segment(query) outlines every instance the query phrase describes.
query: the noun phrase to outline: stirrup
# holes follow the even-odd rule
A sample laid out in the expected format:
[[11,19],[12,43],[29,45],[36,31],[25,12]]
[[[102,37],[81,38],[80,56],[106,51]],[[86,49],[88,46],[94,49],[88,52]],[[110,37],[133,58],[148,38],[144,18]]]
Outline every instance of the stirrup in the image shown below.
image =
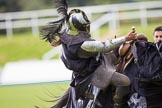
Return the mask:
[[117,103],[114,103],[113,108],[122,108],[122,102],[121,104]]
[[91,93],[87,93],[87,92],[83,95],[86,97],[91,100],[95,99],[94,98],[94,95]]

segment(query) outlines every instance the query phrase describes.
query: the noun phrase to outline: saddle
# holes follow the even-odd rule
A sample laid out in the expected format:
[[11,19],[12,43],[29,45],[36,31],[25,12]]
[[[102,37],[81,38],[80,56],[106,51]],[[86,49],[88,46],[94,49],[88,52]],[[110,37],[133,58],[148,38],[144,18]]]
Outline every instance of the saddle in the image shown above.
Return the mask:
[[124,73],[124,71],[127,66],[131,61],[134,57],[133,54],[134,51],[135,53],[135,49],[133,44],[137,41],[142,41],[147,42],[148,41],[147,37],[143,34],[138,34],[137,37],[137,39],[133,41],[130,41],[126,42],[120,46],[118,50],[119,56],[117,62],[115,64],[117,72]]
[[123,44],[119,47],[118,51],[119,55],[117,62],[115,63],[116,71],[120,73],[124,73],[123,72],[126,67],[128,63],[129,65],[129,63],[133,58],[133,56],[131,50],[131,42],[127,42]]

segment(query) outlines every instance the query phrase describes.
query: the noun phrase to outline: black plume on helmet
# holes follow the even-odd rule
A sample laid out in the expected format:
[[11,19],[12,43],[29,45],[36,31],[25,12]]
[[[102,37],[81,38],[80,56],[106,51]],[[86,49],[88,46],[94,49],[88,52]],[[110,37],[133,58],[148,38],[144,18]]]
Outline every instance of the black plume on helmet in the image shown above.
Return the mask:
[[51,41],[55,40],[55,36],[58,36],[58,33],[60,33],[64,24],[66,21],[68,17],[67,11],[68,7],[66,0],[54,0],[54,3],[57,9],[57,11],[60,15],[62,18],[57,21],[51,22],[49,22],[48,26],[43,28],[42,27],[41,33],[42,39],[47,40],[45,41],[53,42]]
[[68,9],[68,6],[66,0],[54,0],[54,3],[57,9],[57,11],[61,17],[62,18],[57,21],[51,22],[50,22],[47,27],[45,27],[41,30],[41,34],[42,38],[43,39],[50,42],[50,43],[54,41],[55,40],[57,41],[55,37],[60,35],[58,34],[62,32],[66,30],[63,30],[63,25],[68,24],[70,30],[75,31],[82,31],[89,32],[90,30],[90,21],[89,21],[87,16],[86,15],[83,11],[79,9],[75,9],[71,10],[69,14],[67,13]]

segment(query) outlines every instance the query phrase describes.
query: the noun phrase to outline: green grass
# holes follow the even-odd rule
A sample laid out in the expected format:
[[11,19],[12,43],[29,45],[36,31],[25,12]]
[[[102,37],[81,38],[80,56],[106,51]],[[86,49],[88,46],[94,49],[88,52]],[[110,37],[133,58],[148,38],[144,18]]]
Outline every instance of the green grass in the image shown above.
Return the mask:
[[22,60],[27,59],[41,59],[44,53],[53,48],[48,44],[50,43],[45,42],[42,40],[41,40],[39,36],[35,36],[35,37],[30,33],[25,33],[23,34],[19,34],[17,35],[15,34],[12,39],[5,38],[7,37],[5,36],[0,36],[0,66],[2,66],[6,63],[12,61]]
[[39,106],[39,108],[50,108],[53,104],[54,106],[54,102],[47,102],[45,101],[50,101],[55,99],[57,99],[53,97],[56,96],[60,96],[67,90],[69,82],[56,82],[52,83],[36,84],[23,85],[19,85],[5,86],[0,86],[0,108],[37,108],[34,106]]
[[132,23],[125,25],[121,25],[117,31],[117,32],[113,34],[109,34],[109,31],[107,30],[109,30],[107,26],[108,25],[103,26],[101,30],[100,29],[101,36],[100,37],[104,36],[105,38],[104,39],[109,39],[110,36],[111,38],[115,36],[116,35],[118,37],[125,35],[130,31],[132,26],[135,26],[137,34],[138,33],[142,33],[146,35],[149,41],[153,41],[153,36],[152,38],[153,34],[153,31],[155,27],[159,25],[159,23],[150,23],[148,26],[144,27],[146,26],[142,26],[138,24],[134,23]]
[[[48,51],[54,47],[50,46],[48,42],[44,42],[44,41],[40,39],[40,36],[35,36],[34,38],[31,33],[23,32],[24,33],[14,34],[14,35],[12,39],[5,38],[7,37],[5,36],[0,36],[0,67],[5,65],[5,63],[12,61],[22,60],[33,59],[41,59],[43,55],[44,54]],[[109,37],[114,37],[115,35],[118,37],[119,37],[126,34],[130,31],[132,26],[135,26],[137,31],[137,33],[143,33],[147,35],[150,42],[151,40],[152,42],[152,35],[153,29],[159,24],[158,22],[150,23],[149,24],[147,27],[142,27],[139,23],[133,22],[129,22],[129,24],[121,24],[120,28],[117,32],[113,34],[109,34],[109,32],[108,25],[103,26],[100,30],[100,34],[99,38],[109,39]],[[59,57],[54,57],[57,58]],[[95,38],[94,36],[93,38]]]

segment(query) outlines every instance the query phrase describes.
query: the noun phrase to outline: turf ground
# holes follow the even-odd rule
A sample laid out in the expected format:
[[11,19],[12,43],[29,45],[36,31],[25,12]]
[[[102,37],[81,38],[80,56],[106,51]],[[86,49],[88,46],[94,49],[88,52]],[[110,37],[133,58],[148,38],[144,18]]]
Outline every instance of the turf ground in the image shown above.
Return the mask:
[[56,99],[55,97],[59,96],[65,92],[65,91],[68,87],[69,82],[67,81],[65,82],[54,82],[50,83],[36,84],[18,85],[4,86],[0,86],[0,108],[38,108],[35,106],[38,106],[40,108],[48,108],[53,105],[54,105],[54,102],[46,102],[49,101]]

